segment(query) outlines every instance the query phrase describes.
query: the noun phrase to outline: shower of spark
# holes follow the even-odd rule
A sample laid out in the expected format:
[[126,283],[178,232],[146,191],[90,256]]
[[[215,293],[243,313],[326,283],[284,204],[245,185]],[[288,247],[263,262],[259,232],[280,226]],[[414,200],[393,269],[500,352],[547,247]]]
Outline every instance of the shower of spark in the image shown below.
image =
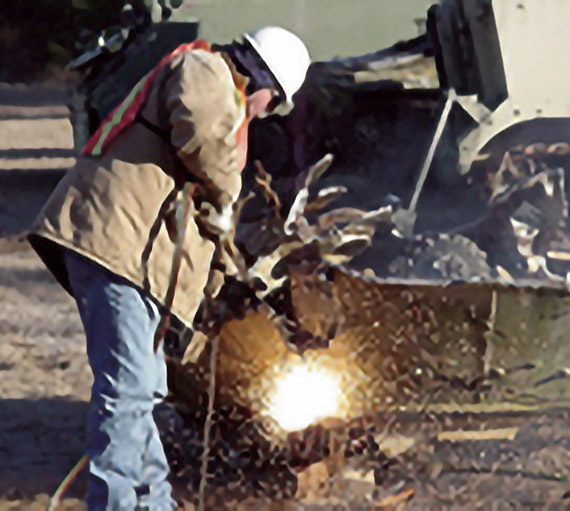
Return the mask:
[[282,429],[289,431],[298,431],[325,418],[338,417],[342,412],[343,393],[341,387],[341,376],[331,369],[320,367],[313,363],[305,362],[300,362],[289,367],[275,379],[275,387],[269,402],[269,414],[275,419]]

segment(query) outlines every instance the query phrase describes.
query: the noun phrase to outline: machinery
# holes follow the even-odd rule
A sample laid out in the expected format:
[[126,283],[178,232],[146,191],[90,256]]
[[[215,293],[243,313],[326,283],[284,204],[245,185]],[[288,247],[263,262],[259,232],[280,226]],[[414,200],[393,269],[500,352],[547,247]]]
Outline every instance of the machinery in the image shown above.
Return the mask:
[[[564,93],[565,83],[563,34],[566,28],[563,20],[570,13],[568,4],[554,0],[539,3],[529,0],[518,2],[507,2],[497,0],[490,2],[459,2],[451,9],[462,9],[468,22],[466,27],[479,41],[472,43],[479,72],[464,89],[466,98],[460,98],[460,105],[477,121],[478,127],[460,139],[460,164],[463,172],[468,171],[475,155],[481,151],[496,137],[508,130],[511,140],[521,136],[531,137],[539,131],[547,144],[552,134],[547,121],[553,121],[552,125],[559,133],[560,140],[566,140],[568,127],[566,123],[555,122],[567,118],[570,112],[570,104]],[[487,14],[491,6],[498,29],[498,38],[492,34],[492,17]],[[451,66],[445,65],[446,71],[450,67],[460,68],[462,62],[451,56]],[[448,23],[447,13],[437,21],[443,24]],[[477,94],[477,103],[469,94]],[[503,72],[500,66],[501,60],[505,63]],[[457,91],[461,90],[458,78]],[[454,71],[448,71],[449,75],[453,75]]]

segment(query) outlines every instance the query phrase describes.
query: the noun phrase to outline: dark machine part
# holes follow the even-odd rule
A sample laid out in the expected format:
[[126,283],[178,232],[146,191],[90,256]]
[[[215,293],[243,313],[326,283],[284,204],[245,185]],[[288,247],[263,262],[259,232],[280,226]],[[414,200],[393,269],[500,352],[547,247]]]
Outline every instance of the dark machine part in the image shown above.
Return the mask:
[[500,45],[500,42],[491,0],[444,0],[441,5],[435,5],[429,10],[427,28],[433,42],[440,83],[444,89],[453,88],[459,96],[477,95],[479,101],[490,110],[494,110],[508,98],[507,84]]

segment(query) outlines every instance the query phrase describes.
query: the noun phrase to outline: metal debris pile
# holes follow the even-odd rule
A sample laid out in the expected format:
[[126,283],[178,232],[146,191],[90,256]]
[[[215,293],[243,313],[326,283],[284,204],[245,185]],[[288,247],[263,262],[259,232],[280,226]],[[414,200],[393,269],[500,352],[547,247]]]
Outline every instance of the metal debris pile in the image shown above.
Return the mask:
[[562,142],[549,145],[538,143],[524,147],[519,145],[504,153],[497,171],[487,176],[491,193],[488,202],[488,209],[478,222],[464,229],[488,254],[490,263],[507,269],[513,279],[531,276],[545,280],[564,281],[569,270],[570,250],[566,173],[569,161],[570,147],[568,143]]

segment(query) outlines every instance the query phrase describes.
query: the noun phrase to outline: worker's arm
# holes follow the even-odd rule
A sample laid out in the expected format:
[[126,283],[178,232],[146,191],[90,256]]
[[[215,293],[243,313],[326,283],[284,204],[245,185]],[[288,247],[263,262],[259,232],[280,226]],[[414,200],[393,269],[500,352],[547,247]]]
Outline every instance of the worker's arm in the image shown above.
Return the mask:
[[229,70],[224,61],[217,55],[200,50],[187,52],[171,71],[165,88],[166,98],[166,108],[171,131],[171,141],[180,159],[191,176],[198,179],[217,206],[226,207],[237,198],[241,187],[241,171],[244,163],[243,158],[246,148],[237,146],[247,144],[247,136],[239,145],[236,137],[237,131],[244,118],[244,106],[240,101]]

